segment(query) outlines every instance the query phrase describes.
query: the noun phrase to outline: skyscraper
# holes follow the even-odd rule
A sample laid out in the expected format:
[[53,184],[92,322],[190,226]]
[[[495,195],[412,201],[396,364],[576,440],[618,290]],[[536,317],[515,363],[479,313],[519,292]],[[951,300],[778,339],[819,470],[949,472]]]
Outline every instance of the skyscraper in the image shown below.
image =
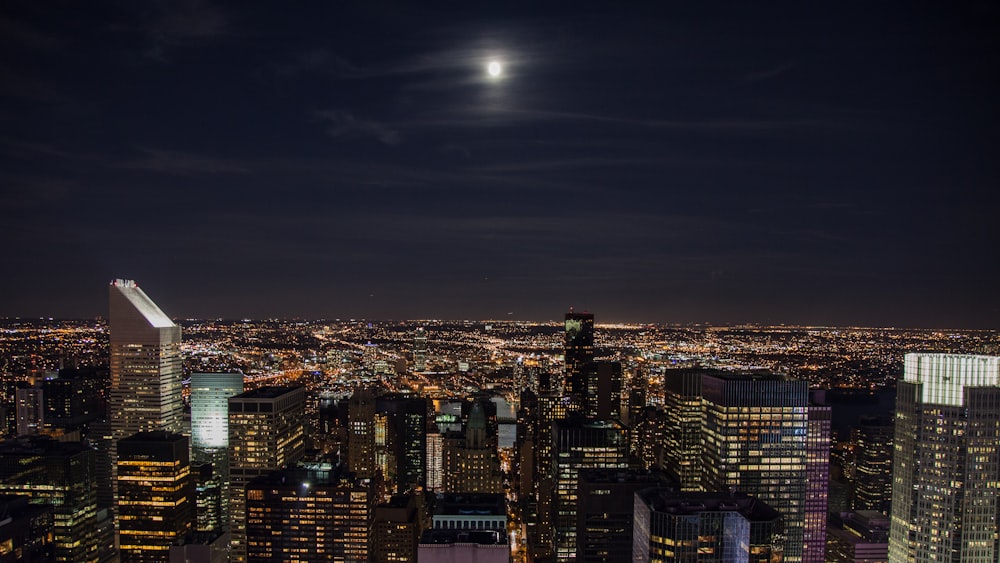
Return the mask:
[[374,510],[373,491],[366,482],[328,463],[306,464],[255,478],[246,485],[246,512],[247,562],[296,561],[301,563],[327,561],[369,561],[369,536]]
[[624,469],[628,467],[628,446],[627,431],[619,421],[597,421],[578,415],[554,422],[551,471],[554,491],[551,511],[552,517],[554,554],[557,560],[575,560],[577,553],[577,514],[579,478],[581,471],[592,469]]
[[772,374],[721,374],[703,376],[702,390],[705,407],[703,434],[703,486],[706,491],[729,491],[746,493],[768,504],[784,516],[786,541],[783,561],[790,563],[802,561],[804,551],[806,511],[809,415],[808,383],[801,381],[787,380]]
[[856,433],[855,466],[856,473],[853,503],[854,510],[875,510],[888,515],[891,506],[892,484],[893,430],[893,419],[888,416],[862,416]]
[[587,387],[584,399],[584,413],[587,417],[603,420],[616,420],[623,421],[626,417],[622,410],[623,371],[621,362],[599,361],[588,365],[586,369]]
[[120,553],[122,563],[168,562],[170,546],[192,531],[195,517],[193,486],[189,460],[189,441],[184,435],[161,432],[141,432],[119,441],[117,465]]
[[182,432],[183,408],[181,393],[182,383],[181,330],[132,280],[116,279],[109,285],[109,314],[111,383],[109,404],[111,437],[109,448],[112,472],[112,485],[117,488],[116,470],[117,442],[136,433],[153,431]]
[[192,459],[194,465],[212,464],[213,477],[223,493],[221,500],[221,517],[223,522],[228,522],[229,507],[228,490],[229,477],[228,462],[229,428],[228,399],[243,392],[244,386],[243,375],[238,373],[196,373],[191,375],[190,384]]
[[925,563],[941,561],[960,561],[964,563],[997,562],[998,506],[998,479],[1000,465],[1000,357],[966,355],[909,353],[905,356],[903,378],[897,385],[889,557],[890,563]]
[[568,395],[575,396],[581,405],[587,391],[587,370],[593,368],[592,363],[594,359],[594,315],[590,313],[576,313],[571,310],[565,316],[565,379],[564,392]]
[[113,542],[112,533],[106,538],[99,537],[101,526],[97,509],[97,495],[95,477],[95,452],[81,442],[58,442],[47,437],[33,437],[7,441],[0,444],[0,495],[21,495],[30,497],[32,503],[53,504],[55,518],[54,541],[54,560],[60,562],[97,562],[106,554],[101,551],[108,541]]
[[305,389],[301,387],[264,387],[242,393],[229,398],[229,427],[230,505],[233,561],[245,561],[246,553],[245,535],[246,503],[245,485],[253,479],[268,474],[297,461],[305,451],[305,428],[304,424]]
[[755,498],[744,494],[677,492],[662,489],[647,489],[635,493],[632,561],[713,561],[763,563],[782,561],[783,542],[781,513]]
[[445,491],[453,493],[502,493],[503,479],[495,440],[487,439],[487,424],[485,410],[481,401],[474,401],[466,426],[464,439],[446,440],[444,447],[444,478],[443,487]]
[[138,432],[161,430],[176,432],[182,431],[183,409],[181,394],[181,331],[133,281],[117,279],[111,284],[109,290],[109,318],[111,383],[110,408],[117,440]]

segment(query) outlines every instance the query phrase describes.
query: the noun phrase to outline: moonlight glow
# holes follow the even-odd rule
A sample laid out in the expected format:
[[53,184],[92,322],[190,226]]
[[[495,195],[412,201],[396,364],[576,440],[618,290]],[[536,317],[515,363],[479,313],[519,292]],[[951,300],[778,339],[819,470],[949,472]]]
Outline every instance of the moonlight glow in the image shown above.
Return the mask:
[[502,71],[502,65],[497,61],[490,61],[487,66],[487,70],[488,74],[492,77],[499,77]]

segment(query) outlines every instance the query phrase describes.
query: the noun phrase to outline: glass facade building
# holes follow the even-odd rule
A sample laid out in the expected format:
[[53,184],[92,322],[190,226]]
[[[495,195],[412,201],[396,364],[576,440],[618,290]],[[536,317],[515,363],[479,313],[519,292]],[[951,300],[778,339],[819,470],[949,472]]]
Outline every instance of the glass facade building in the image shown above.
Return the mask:
[[966,355],[910,353],[905,356],[903,378],[897,385],[889,557],[890,563],[923,563],[935,561],[961,561],[965,563],[997,562],[998,502],[1000,467],[1000,357]]

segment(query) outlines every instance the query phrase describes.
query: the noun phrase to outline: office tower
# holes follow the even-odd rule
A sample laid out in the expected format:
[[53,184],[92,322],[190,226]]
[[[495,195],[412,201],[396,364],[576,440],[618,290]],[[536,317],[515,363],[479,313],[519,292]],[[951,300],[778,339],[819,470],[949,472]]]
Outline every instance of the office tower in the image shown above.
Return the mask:
[[392,496],[389,502],[376,506],[371,537],[371,563],[417,563],[417,547],[421,531],[421,525],[414,494]]
[[443,449],[444,445],[444,435],[438,431],[436,426],[427,432],[425,437],[426,447],[426,460],[425,464],[427,476],[427,489],[431,491],[440,491],[443,487],[443,479],[444,469],[443,465],[444,455]]
[[194,490],[189,461],[189,439],[183,435],[161,431],[138,433],[119,441],[117,466],[119,541],[121,563],[142,562],[168,562],[170,546],[179,541],[192,531],[195,517]]
[[757,499],[744,494],[683,492],[677,493],[662,489],[648,489],[635,494],[634,534],[632,560],[637,562],[656,561],[696,562],[711,561],[766,563],[781,561],[784,543],[782,517],[778,511]]
[[825,403],[825,391],[813,390],[810,394],[810,403],[808,413],[806,476],[805,518],[803,531],[804,543],[803,561],[807,563],[825,563],[826,532],[827,528],[828,489],[830,477],[830,450],[832,411],[830,406]]
[[551,506],[554,554],[557,560],[574,560],[577,552],[577,524],[578,484],[580,472],[589,469],[628,469],[628,448],[627,431],[619,421],[598,421],[575,414],[569,418],[556,421],[553,426],[552,470],[553,498]]
[[183,430],[181,331],[133,281],[118,279],[109,285],[109,314],[111,383],[109,402],[110,443],[106,447],[110,458],[111,486],[117,499],[116,458],[117,441],[136,433],[160,430],[179,433]]
[[94,562],[102,559],[101,548],[113,540],[113,533],[100,537],[101,522],[97,510],[97,490],[95,480],[95,452],[80,442],[58,442],[47,437],[40,436],[7,441],[0,444],[0,494],[28,496],[32,503],[53,505],[54,519],[54,560],[61,562]]
[[[667,370],[664,375],[663,444],[662,450],[664,469],[677,477],[682,491],[702,491],[702,377],[712,372],[701,370],[685,370]],[[644,445],[650,448],[657,442],[654,435],[644,440]],[[641,431],[636,433],[641,437],[645,434]],[[646,433],[650,433],[650,429],[646,429]]]
[[[630,451],[644,468],[669,469],[664,457],[670,450],[665,436],[668,428],[667,411],[649,404],[641,413],[631,430],[630,437]],[[676,470],[671,470],[670,474],[677,476]]]
[[223,498],[228,497],[228,493],[223,493],[222,481],[214,471],[214,467],[210,462],[199,465],[193,466],[191,472],[194,479],[196,515],[194,529],[199,532],[208,532],[221,530],[228,527],[228,517],[223,518]]
[[432,529],[424,532],[418,546],[418,562],[426,563],[510,563],[511,555],[506,533],[494,530],[484,530]]
[[478,400],[473,403],[466,426],[464,439],[456,440],[446,440],[444,446],[444,478],[443,489],[448,492],[459,493],[502,493],[503,481],[495,439],[488,438],[488,424],[483,402]]
[[853,504],[854,510],[876,510],[888,515],[891,506],[893,442],[893,419],[888,416],[867,416],[861,418],[856,434],[854,465],[855,470]]
[[54,547],[54,519],[52,505],[29,503],[29,497],[6,495],[0,495],[0,562],[42,562],[53,561]]
[[577,507],[577,550],[576,561],[581,563],[631,560],[633,544],[634,510],[634,497],[636,492],[651,488],[666,488],[676,491],[676,484],[661,472],[640,470],[604,469],[593,469],[580,471]]
[[591,363],[586,369],[587,383],[583,414],[588,417],[603,420],[621,420],[625,418],[622,407],[623,370],[621,362],[600,361]]
[[565,363],[564,394],[576,397],[581,403],[587,392],[587,371],[594,359],[594,315],[590,313],[574,313],[572,310],[565,315],[565,348],[564,353]]
[[44,408],[43,391],[40,387],[31,386],[16,389],[16,427],[18,436],[38,435],[44,427]]
[[837,514],[832,517],[827,536],[827,560],[848,563],[867,563],[888,560],[888,541],[890,522],[889,517],[879,511],[865,510],[854,512],[846,512]]
[[897,384],[889,562],[923,563],[934,561],[960,561],[964,563],[996,562],[998,558],[996,539],[998,532],[998,475],[1000,471],[1000,454],[997,447],[1000,440],[1000,357],[965,355],[909,353],[905,355],[903,379]]
[[360,388],[355,391],[350,400],[348,408],[348,452],[347,459],[349,471],[361,478],[373,478],[377,470],[375,455],[375,398],[373,392],[366,388]]
[[533,524],[529,521],[529,542],[534,550],[537,558],[547,557],[551,549],[553,535],[552,510],[554,487],[552,467],[554,438],[553,429],[555,421],[566,418],[572,413],[577,412],[572,398],[554,393],[542,393],[538,398],[537,434],[534,438],[535,472],[538,478],[534,488],[534,496],[537,503],[536,520]]
[[414,334],[413,353],[414,371],[421,372],[426,370],[426,364],[428,353],[428,343],[427,334],[424,327],[418,327]]
[[253,479],[278,470],[296,461],[303,455],[305,448],[305,428],[304,424],[305,389],[301,387],[263,387],[230,397],[228,401],[229,411],[230,529],[232,536],[232,556],[234,561],[245,561],[246,551],[244,522],[246,517],[246,484]]
[[[228,466],[229,426],[228,399],[243,392],[244,388],[243,375],[238,373],[193,373],[190,379],[192,461],[193,465],[211,464],[211,480],[221,495],[220,522],[229,522],[229,473]],[[211,487],[205,479],[198,481],[202,492],[209,492]]]
[[391,435],[392,457],[394,461],[391,472],[395,477],[394,484],[397,491],[404,492],[418,487],[423,488],[427,483],[425,463],[427,445],[426,436],[428,405],[427,399],[397,394],[386,394],[375,399],[375,411],[385,417],[386,429]]
[[374,509],[373,492],[367,482],[328,463],[305,463],[298,466],[255,478],[246,485],[246,542],[248,563],[274,561],[297,561],[303,563],[325,561],[369,561],[369,537]]
[[49,428],[60,428],[66,430],[78,429],[104,415],[100,411],[101,395],[106,388],[105,382],[94,372],[84,372],[68,370],[61,370],[58,378],[45,379],[42,383],[45,425]]
[[731,491],[749,494],[772,507],[784,517],[787,542],[784,551],[784,562],[792,563],[802,562],[805,540],[806,498],[808,479],[807,439],[809,427],[809,409],[808,384],[803,381],[786,380],[775,374],[749,374],[703,375],[702,390],[705,409],[703,432],[703,488],[707,491]]
[[432,516],[432,528],[439,529],[478,530],[486,529],[505,532],[507,523],[507,505],[503,493],[488,494],[446,493],[438,496],[434,504],[434,512]]

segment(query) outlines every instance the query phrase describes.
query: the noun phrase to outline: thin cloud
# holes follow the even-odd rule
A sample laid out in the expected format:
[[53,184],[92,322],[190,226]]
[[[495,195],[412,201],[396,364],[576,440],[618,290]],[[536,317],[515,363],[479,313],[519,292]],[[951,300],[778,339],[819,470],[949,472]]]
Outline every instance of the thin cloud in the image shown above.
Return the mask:
[[234,161],[160,149],[142,148],[141,150],[146,156],[134,160],[113,164],[112,167],[141,170],[186,176],[186,175],[244,173],[250,172],[249,168],[242,164]]
[[314,115],[321,120],[328,123],[327,134],[333,137],[347,137],[356,136],[372,138],[386,145],[397,145],[403,141],[400,132],[380,122],[360,118],[350,112],[337,110],[316,111]]

